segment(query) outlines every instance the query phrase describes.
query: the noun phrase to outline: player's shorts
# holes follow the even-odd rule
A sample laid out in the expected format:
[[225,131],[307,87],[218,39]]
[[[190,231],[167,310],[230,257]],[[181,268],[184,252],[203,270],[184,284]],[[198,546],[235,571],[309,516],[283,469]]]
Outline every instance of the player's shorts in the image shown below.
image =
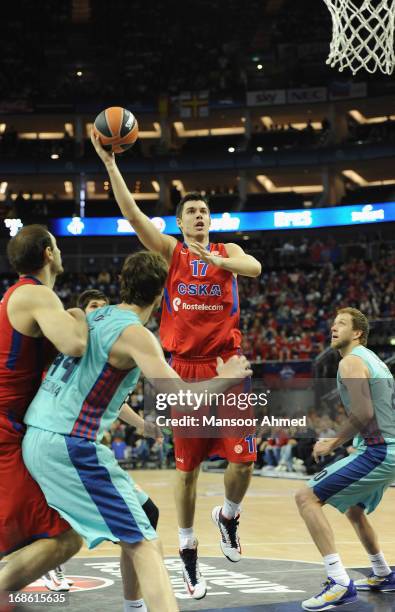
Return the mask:
[[134,483],[134,489],[135,491],[140,504],[142,506],[148,501],[149,497],[149,496],[138,484]]
[[330,504],[343,513],[353,506],[359,506],[365,509],[366,513],[372,512],[380,502],[385,491],[395,480],[395,444],[382,444],[367,446],[363,444],[359,444],[355,453],[328,466],[307,483],[322,502]]
[[[191,471],[198,467],[205,458],[221,458],[234,463],[244,463],[256,461],[257,456],[256,449],[256,439],[254,434],[235,437],[208,438],[202,437],[185,437],[174,433],[174,448],[176,468],[182,471]],[[195,360],[186,360],[173,355],[170,364],[183,380],[203,380],[212,378],[216,376],[217,358],[211,358]],[[236,352],[221,356],[225,362],[233,355],[240,352]]]
[[85,540],[89,548],[93,548],[103,541],[135,543],[145,540],[154,540],[157,536],[141,506],[132,478],[119,466],[111,450],[102,444],[76,437],[63,435],[32,427],[28,427],[23,443],[23,457],[28,469],[43,491],[48,504],[60,513]]
[[49,507],[41,490],[29,473],[24,464],[22,454],[21,439],[18,444],[12,443],[8,444],[4,443],[0,444],[0,556],[4,556],[41,538],[48,538],[57,536],[70,529],[70,525],[53,509]]

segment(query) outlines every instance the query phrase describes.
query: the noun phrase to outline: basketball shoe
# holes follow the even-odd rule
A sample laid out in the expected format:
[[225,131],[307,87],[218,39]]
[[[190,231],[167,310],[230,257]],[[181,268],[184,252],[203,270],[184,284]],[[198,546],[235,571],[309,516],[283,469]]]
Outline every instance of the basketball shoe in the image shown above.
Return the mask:
[[186,588],[191,597],[198,600],[204,598],[206,595],[207,589],[206,582],[200,571],[197,553],[197,540],[194,548],[186,548],[179,551],[180,558],[182,563],[182,568],[183,576]]
[[347,587],[340,584],[331,578],[328,578],[326,582],[323,583],[323,590],[318,594],[302,602],[302,608],[312,612],[316,612],[329,609],[343,605],[350,604],[357,600],[357,592],[352,580]]
[[232,562],[238,562],[241,558],[241,549],[240,542],[237,531],[239,523],[240,514],[236,515],[236,517],[229,519],[225,518],[222,513],[222,506],[215,506],[212,511],[212,519],[219,529],[221,534],[221,539],[220,544],[222,552],[227,559]]
[[51,591],[60,592],[66,592],[70,590],[70,587],[73,581],[69,582],[64,573],[63,566],[58,566],[44,575],[42,579],[44,582],[47,589]]
[[365,591],[369,590],[378,591],[395,591],[395,572],[391,572],[388,576],[377,576],[372,572],[369,576],[358,580],[354,581],[355,587],[357,591]]

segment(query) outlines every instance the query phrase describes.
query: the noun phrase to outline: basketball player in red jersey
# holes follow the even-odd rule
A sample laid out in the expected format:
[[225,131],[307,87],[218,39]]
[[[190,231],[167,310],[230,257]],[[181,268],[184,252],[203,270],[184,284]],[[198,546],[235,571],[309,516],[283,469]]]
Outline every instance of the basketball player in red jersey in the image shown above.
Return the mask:
[[[261,273],[261,265],[255,258],[247,254],[236,244],[209,244],[210,210],[201,194],[186,194],[177,207],[177,222],[183,234],[183,244],[170,235],[162,235],[137,206],[116,165],[114,155],[106,152],[92,133],[92,143],[107,169],[115,197],[124,217],[128,219],[145,247],[161,253],[168,261],[170,268],[165,290],[160,333],[163,347],[171,353],[171,364],[182,379],[203,379],[216,376],[216,359],[219,355],[225,360],[240,351],[239,310],[236,275],[255,277]],[[197,556],[197,542],[193,530],[197,481],[201,462],[208,456],[219,456],[227,459],[229,463],[224,476],[225,492],[224,504],[213,509],[212,518],[221,531],[221,550],[229,560],[235,562],[240,560],[241,552],[237,531],[241,502],[248,488],[256,455],[255,439],[252,435],[241,439],[203,439],[174,437],[177,477],[175,493],[179,530],[180,550],[186,587],[193,598],[200,599],[206,595],[206,583],[200,573]]]
[[18,590],[35,580],[52,568],[58,566],[76,553],[81,546],[82,540],[57,513],[47,505],[41,490],[23,464],[21,444],[25,429],[23,421],[26,410],[40,385],[45,365],[45,354],[50,345],[47,338],[59,351],[78,358],[84,353],[87,342],[88,331],[84,313],[79,309],[64,310],[63,305],[52,289],[57,275],[63,272],[60,251],[53,236],[43,226],[31,225],[23,228],[8,244],[7,253],[11,264],[20,275],[19,280],[7,290],[0,305],[0,552],[0,558],[17,550],[0,572],[0,592]]

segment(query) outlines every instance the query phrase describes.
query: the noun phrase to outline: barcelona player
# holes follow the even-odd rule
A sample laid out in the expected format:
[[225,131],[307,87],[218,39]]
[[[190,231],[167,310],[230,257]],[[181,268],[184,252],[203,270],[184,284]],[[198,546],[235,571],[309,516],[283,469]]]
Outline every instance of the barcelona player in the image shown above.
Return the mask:
[[[221,356],[225,361],[240,351],[239,310],[237,283],[237,275],[256,277],[261,273],[261,264],[235,243],[215,244],[209,242],[210,211],[207,201],[198,193],[187,194],[179,203],[176,211],[177,223],[183,235],[182,243],[170,235],[163,235],[140,210],[128,189],[116,164],[114,155],[106,152],[92,133],[92,143],[108,171],[114,195],[124,217],[129,220],[140,240],[147,249],[159,252],[164,256],[170,267],[164,294],[160,335],[163,347],[171,353],[171,366],[184,379],[206,379],[216,375],[216,357]],[[256,453],[255,437],[251,436],[240,438],[187,438],[174,436],[177,476],[175,495],[179,529],[179,547],[186,587],[192,598],[200,599],[206,595],[206,583],[199,570],[197,551],[197,541],[193,528],[195,511],[197,482],[201,463],[206,457],[218,456],[229,460],[224,479],[225,497],[223,505],[213,508],[212,517],[221,532],[220,544],[223,554],[232,562],[240,561],[241,554],[238,530],[241,503],[249,485]]]
[[[395,578],[380,549],[377,538],[365,515],[375,510],[385,491],[395,480],[395,415],[394,408],[395,388],[393,376],[385,363],[372,351],[366,347],[369,330],[368,319],[356,308],[344,308],[339,310],[332,326],[332,347],[339,351],[342,358],[339,364],[337,379],[339,393],[348,416],[347,421],[334,438],[318,440],[313,450],[314,457],[327,455],[357,433],[353,444],[356,448],[356,452],[328,466],[297,492],[296,499],[299,511],[318,549],[322,555],[328,577],[321,592],[302,603],[303,609],[311,611],[322,610],[352,603],[357,599],[357,590],[395,590]],[[336,549],[333,532],[321,506],[328,503],[347,515],[367,552],[373,567],[373,574],[354,583],[350,578]]]
[[32,225],[23,227],[18,234],[10,240],[7,250],[10,263],[20,275],[18,281],[6,291],[0,306],[0,533],[0,558],[12,552],[17,551],[0,572],[0,591],[15,590],[22,588],[52,568],[59,565],[78,551],[82,540],[56,512],[48,506],[40,489],[28,472],[23,462],[21,445],[25,430],[23,419],[28,406],[40,384],[45,365],[46,348],[50,349],[50,343],[46,343],[46,338],[55,345],[56,349],[67,352],[77,358],[82,355],[86,347],[88,331],[84,313],[77,308],[66,312],[52,289],[56,278],[63,270],[60,251],[53,236],[43,226]]
[[[150,380],[158,381],[168,390],[178,392],[186,387],[174,370],[167,364],[160,346],[153,334],[144,327],[161,301],[168,270],[167,263],[160,254],[143,251],[129,256],[124,263],[121,274],[121,303],[96,310],[88,314],[89,336],[87,351],[80,360],[60,353],[51,365],[23,420],[28,426],[23,443],[23,457],[27,467],[42,489],[49,505],[56,509],[85,539],[89,548],[93,548],[105,539],[119,544],[121,551],[121,572],[123,580],[125,612],[137,608],[144,612],[174,612],[178,609],[161,555],[156,533],[143,509],[132,479],[119,465],[111,450],[101,443],[103,435],[120,414],[125,421],[131,409],[120,405],[127,392],[134,389],[141,372]],[[243,379],[252,373],[245,357],[235,357],[224,363],[218,360],[218,377],[207,383],[213,391],[224,391],[237,379]],[[136,593],[136,581],[145,600],[132,600],[132,593]],[[201,387],[197,384],[187,386],[196,390]]]

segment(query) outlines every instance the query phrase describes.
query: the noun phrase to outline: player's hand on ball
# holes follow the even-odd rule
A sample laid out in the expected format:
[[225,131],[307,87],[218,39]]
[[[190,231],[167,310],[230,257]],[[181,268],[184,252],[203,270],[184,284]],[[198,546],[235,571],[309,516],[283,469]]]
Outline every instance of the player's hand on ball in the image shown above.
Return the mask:
[[331,438],[327,439],[321,439],[316,442],[313,449],[313,456],[316,462],[318,462],[320,456],[326,456],[332,453],[334,449],[334,439]]
[[247,360],[245,356],[239,356],[233,355],[225,364],[221,357],[217,357],[217,375],[221,378],[239,379],[243,379],[253,374],[249,361]]
[[105,165],[109,165],[110,164],[115,163],[115,157],[114,153],[105,150],[100,142],[99,135],[95,134],[93,128],[91,131],[91,142],[97,153]]

